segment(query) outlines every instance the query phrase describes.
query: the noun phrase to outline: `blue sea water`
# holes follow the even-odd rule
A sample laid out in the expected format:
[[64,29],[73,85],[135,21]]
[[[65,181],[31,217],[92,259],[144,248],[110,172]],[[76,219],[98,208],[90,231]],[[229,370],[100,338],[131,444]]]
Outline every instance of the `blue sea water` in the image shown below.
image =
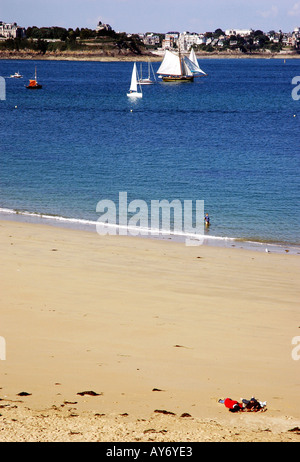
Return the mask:
[[[0,207],[3,212],[16,210],[76,219],[96,221],[99,217],[95,208],[100,199],[109,199],[118,203],[119,192],[127,191],[129,201],[140,198],[150,204],[151,200],[204,200],[204,210],[210,214],[211,224],[206,237],[233,238],[261,243],[276,243],[286,246],[299,245],[299,138],[300,102],[292,99],[292,78],[300,74],[300,61],[296,59],[209,59],[198,61],[209,76],[195,79],[194,83],[163,83],[159,78],[155,85],[143,87],[143,98],[131,102],[126,95],[130,84],[132,62],[89,62],[5,60],[0,61],[0,74],[6,80],[6,101],[0,101]],[[30,91],[24,87],[33,76],[35,65],[42,90]],[[23,79],[6,78],[17,71],[24,75]],[[160,63],[153,63],[153,67],[156,71]]]

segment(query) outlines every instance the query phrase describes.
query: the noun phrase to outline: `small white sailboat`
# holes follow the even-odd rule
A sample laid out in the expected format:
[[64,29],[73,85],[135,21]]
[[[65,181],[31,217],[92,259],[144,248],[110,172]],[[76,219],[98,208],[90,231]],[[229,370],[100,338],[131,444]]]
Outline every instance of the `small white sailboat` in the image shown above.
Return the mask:
[[[127,96],[130,97],[136,98],[140,98],[143,96],[142,91],[142,90],[139,83],[138,82],[139,80],[136,65],[136,63],[134,63],[131,80],[131,84],[130,86],[129,93],[127,93]],[[138,84],[140,88],[140,91],[138,91]]]
[[138,83],[142,85],[147,85],[155,83],[151,79],[151,71],[154,78],[154,81],[156,81],[155,73],[154,73],[152,65],[149,59],[148,64],[148,77],[146,78],[142,78],[142,63],[141,66],[141,71],[140,75],[141,77]]

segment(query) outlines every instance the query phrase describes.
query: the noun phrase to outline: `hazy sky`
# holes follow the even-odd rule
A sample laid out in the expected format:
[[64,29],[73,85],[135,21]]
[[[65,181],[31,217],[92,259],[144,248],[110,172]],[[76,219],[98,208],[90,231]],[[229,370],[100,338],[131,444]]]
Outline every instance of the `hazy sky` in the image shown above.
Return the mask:
[[246,28],[261,29],[266,32],[273,29],[288,32],[300,26],[300,0],[175,0],[0,0],[0,20],[7,22],[16,22],[21,26],[26,27],[35,25],[39,27],[46,26],[59,26],[67,28],[86,27],[94,29],[99,21],[110,24],[114,30],[134,33],[152,31],[165,33],[171,30],[197,32],[213,31],[219,27],[223,30],[233,28]]

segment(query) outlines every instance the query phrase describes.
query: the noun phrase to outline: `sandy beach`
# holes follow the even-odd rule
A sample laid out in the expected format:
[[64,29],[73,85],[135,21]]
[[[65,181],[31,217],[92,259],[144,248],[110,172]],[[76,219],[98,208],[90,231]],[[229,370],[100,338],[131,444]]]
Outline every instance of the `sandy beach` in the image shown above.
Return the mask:
[[[243,249],[206,246],[190,247],[170,241],[116,236],[100,236],[96,233],[21,222],[0,221],[1,280],[0,303],[1,308],[0,335],[5,341],[5,360],[0,360],[0,441],[300,441],[300,361],[292,358],[292,339],[300,335],[299,310],[299,256],[252,251]],[[253,396],[267,403],[267,412],[231,414],[217,399],[229,397],[239,400]]]

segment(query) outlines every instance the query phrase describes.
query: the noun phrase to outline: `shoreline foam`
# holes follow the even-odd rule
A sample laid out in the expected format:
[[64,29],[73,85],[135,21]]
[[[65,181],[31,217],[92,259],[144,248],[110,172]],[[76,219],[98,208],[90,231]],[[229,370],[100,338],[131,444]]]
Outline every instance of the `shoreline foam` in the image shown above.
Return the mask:
[[[245,238],[226,236],[218,236],[205,234],[203,235],[197,235],[184,233],[169,233],[159,229],[155,236],[150,229],[137,228],[142,231],[137,237],[152,239],[158,239],[162,240],[166,239],[178,242],[183,243],[188,239],[194,239],[194,245],[210,245],[215,246],[245,248],[249,250],[264,251],[268,250],[277,253],[288,253],[292,255],[296,255],[300,254],[300,246],[296,244],[275,242],[271,241],[258,241]],[[0,208],[0,220],[13,220],[53,226],[58,226],[86,231],[96,232],[97,221],[85,219],[67,217],[56,215],[46,214],[21,210],[17,210],[4,208]],[[116,230],[116,234],[131,236],[137,236],[133,234],[134,230],[127,227],[110,225],[112,230]]]

